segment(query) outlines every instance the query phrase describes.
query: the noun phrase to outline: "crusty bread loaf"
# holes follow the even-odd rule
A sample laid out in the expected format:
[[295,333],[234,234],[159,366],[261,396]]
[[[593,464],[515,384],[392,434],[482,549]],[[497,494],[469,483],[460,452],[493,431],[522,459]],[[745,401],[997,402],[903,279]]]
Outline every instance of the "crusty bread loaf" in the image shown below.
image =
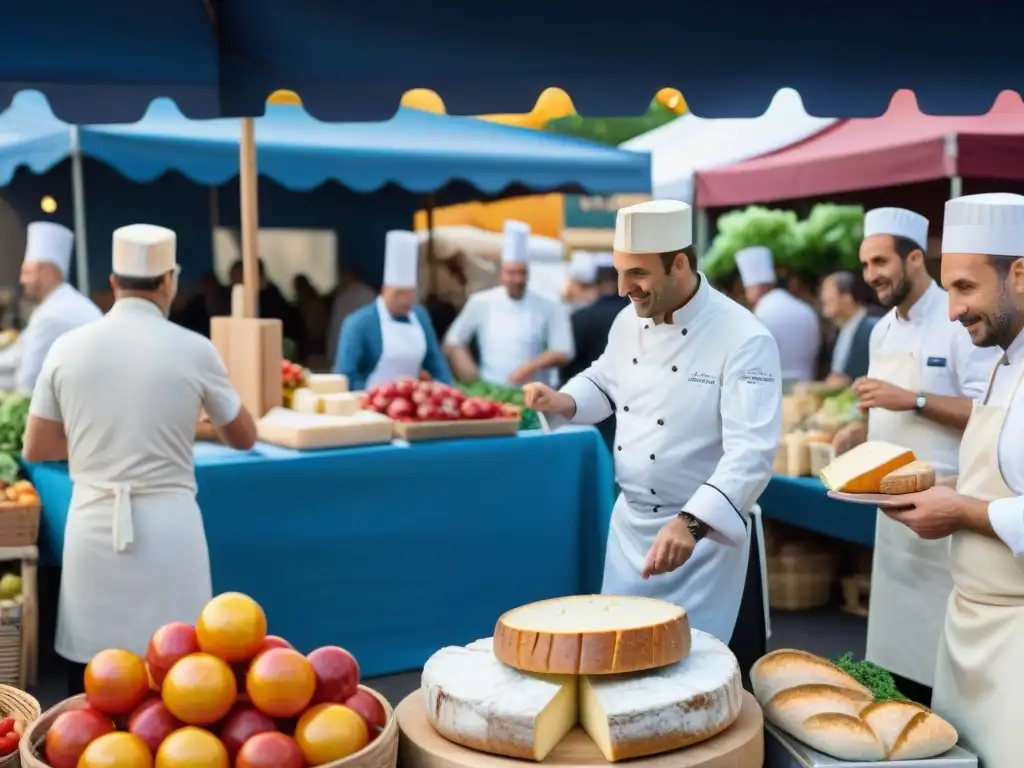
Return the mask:
[[921,705],[905,701],[874,702],[871,692],[849,675],[822,658],[802,651],[780,650],[768,654],[756,662],[751,669],[751,684],[768,721],[816,750],[842,760],[865,761],[927,759],[946,752],[956,744],[958,735],[950,724]]
[[883,494],[904,494],[920,492],[931,488],[936,483],[936,473],[933,465],[923,461],[914,461],[884,476],[879,483],[879,492]]
[[503,663],[526,672],[555,674],[598,675],[641,671],[665,666],[681,661],[690,651],[691,633],[687,615],[683,609],[664,601],[646,598],[608,595],[584,595],[541,601],[508,611],[499,618],[494,633],[494,654]]

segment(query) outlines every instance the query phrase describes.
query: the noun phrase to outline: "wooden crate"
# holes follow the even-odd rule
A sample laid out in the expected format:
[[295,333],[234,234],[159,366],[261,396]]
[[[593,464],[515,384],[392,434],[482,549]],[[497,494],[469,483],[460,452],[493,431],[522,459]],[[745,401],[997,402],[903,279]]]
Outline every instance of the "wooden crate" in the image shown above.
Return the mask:
[[830,551],[784,553],[768,557],[767,568],[771,609],[793,611],[806,610],[823,607],[830,602],[836,583],[836,556]]
[[41,509],[40,504],[21,504],[16,502],[2,501],[0,505],[0,548],[7,547],[14,547],[33,546],[37,544],[40,524],[40,517]]
[[20,561],[22,584],[22,598],[20,622],[0,623],[0,684],[9,685],[23,690],[36,683],[38,659],[38,626],[39,616],[37,583],[38,551],[36,546],[0,547],[0,561]]
[[443,439],[475,437],[510,436],[517,434],[519,425],[519,417],[453,421],[394,422],[394,438],[408,442],[413,442]]

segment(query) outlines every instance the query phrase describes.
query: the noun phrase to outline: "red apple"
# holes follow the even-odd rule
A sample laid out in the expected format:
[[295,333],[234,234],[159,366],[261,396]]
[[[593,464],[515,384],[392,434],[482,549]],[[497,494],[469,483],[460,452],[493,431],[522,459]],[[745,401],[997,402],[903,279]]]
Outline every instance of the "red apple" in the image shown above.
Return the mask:
[[128,720],[127,731],[141,739],[149,748],[151,753],[155,755],[160,745],[169,734],[185,725],[174,717],[159,698],[153,698],[145,701],[137,707]]
[[98,738],[115,730],[114,724],[110,718],[89,707],[64,712],[57,717],[47,732],[43,747],[43,752],[47,764],[53,768],[76,768],[79,758],[89,744]]
[[360,673],[357,661],[348,651],[336,646],[325,646],[312,651],[307,657],[316,672],[317,684],[311,705],[322,703],[336,703],[341,704],[357,692],[360,679]]
[[358,690],[354,695],[345,700],[344,705],[359,714],[366,722],[371,741],[379,734],[386,724],[386,713],[381,703],[371,694],[363,690]]
[[274,721],[249,704],[237,704],[228,715],[223,722],[220,729],[220,738],[227,750],[232,761],[233,761],[244,743],[256,734],[277,731],[276,725]]
[[153,681],[158,687],[162,685],[163,680],[170,668],[179,660],[187,655],[200,652],[199,645],[194,627],[183,622],[172,622],[161,627],[154,632],[147,649],[146,658]]
[[306,765],[302,751],[294,739],[282,733],[260,733],[250,738],[238,752],[235,764],[236,768],[302,768]]
[[287,640],[275,635],[267,635],[264,640],[263,645],[254,657],[258,656],[264,652],[273,648],[280,648],[295,649]]

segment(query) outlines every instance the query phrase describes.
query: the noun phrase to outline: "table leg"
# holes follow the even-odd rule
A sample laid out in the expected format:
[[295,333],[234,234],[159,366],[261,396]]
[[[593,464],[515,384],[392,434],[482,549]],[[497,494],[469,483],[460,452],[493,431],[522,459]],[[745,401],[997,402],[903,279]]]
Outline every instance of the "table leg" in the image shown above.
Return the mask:
[[38,562],[36,557],[23,559],[21,564],[22,582],[22,626],[21,679],[23,689],[30,685],[35,685],[37,681],[38,649],[38,591],[37,584]]

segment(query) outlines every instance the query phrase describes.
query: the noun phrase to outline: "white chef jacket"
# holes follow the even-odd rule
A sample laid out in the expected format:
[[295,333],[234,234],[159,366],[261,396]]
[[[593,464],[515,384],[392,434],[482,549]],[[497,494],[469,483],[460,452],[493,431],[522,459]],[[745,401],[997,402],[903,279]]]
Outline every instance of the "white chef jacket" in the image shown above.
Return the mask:
[[[941,396],[969,398],[975,400],[983,397],[992,370],[1000,356],[999,348],[981,348],[974,345],[967,330],[958,322],[949,320],[948,295],[937,283],[933,283],[911,308],[907,318],[901,318],[894,307],[872,328],[869,347],[871,357],[881,354],[916,352],[921,366],[921,387],[923,392]],[[955,474],[959,461],[959,441],[934,446],[934,454],[927,457],[944,474]]]
[[844,372],[852,347],[854,337],[860,325],[866,317],[866,310],[862,309],[857,312],[843,325],[839,328],[834,347],[831,365],[831,372],[840,374]]
[[66,332],[100,318],[103,314],[93,302],[67,283],[62,283],[47,296],[34,310],[17,342],[0,355],[0,368],[15,369],[14,383],[15,389],[29,394],[33,392],[48,352],[55,341]]
[[[575,352],[569,312],[561,302],[528,289],[520,300],[511,299],[503,285],[471,294],[462,310],[448,330],[445,340],[445,345],[466,346],[476,336],[480,354],[480,374],[483,381],[506,385],[513,370],[545,351],[560,351],[572,359]],[[553,369],[536,372],[534,380],[546,382],[552,378]]]
[[1017,496],[991,502],[989,506],[989,518],[996,535],[1002,540],[1016,557],[1024,557],[1024,443],[1022,439],[1024,424],[1024,386],[1012,392],[1018,380],[1021,367],[1024,363],[1024,332],[1015,339],[1006,352],[1006,362],[998,365],[988,401],[990,405],[1007,407],[1008,411],[998,445],[999,467],[1006,484]]
[[797,298],[782,288],[775,288],[767,293],[757,303],[753,313],[776,339],[782,368],[783,381],[811,381],[816,378],[818,357],[821,346],[821,334],[819,317],[813,307]]

